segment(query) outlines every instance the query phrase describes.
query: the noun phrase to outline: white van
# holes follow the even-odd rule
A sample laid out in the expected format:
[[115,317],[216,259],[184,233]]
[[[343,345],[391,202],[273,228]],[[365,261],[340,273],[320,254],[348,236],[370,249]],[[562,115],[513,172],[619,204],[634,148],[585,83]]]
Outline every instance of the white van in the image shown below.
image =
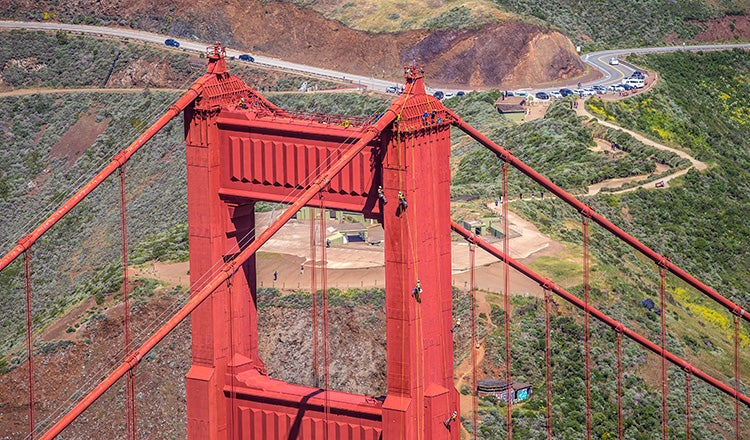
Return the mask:
[[644,79],[640,78],[625,78],[622,82],[622,84],[626,84],[637,88],[642,88],[646,85]]

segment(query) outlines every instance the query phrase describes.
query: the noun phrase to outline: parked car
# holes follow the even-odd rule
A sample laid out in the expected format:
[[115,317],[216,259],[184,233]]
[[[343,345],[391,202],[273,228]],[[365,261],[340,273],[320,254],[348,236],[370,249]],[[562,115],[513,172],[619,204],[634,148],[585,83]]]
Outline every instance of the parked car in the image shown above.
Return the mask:
[[563,95],[558,91],[551,91],[547,93],[554,98],[559,99],[563,98]]
[[564,97],[570,96],[574,94],[575,93],[571,90],[567,88],[563,88],[559,90],[559,93]]
[[583,90],[584,96],[590,96],[595,95],[598,93],[592,88],[586,88],[584,89]]
[[398,93],[398,86],[390,86],[385,89],[386,93]]
[[534,97],[540,100],[549,100],[550,98],[550,96],[545,92],[537,92]]
[[591,88],[594,90],[599,94],[603,94],[606,92],[606,88],[604,86],[600,85],[595,85]]
[[455,95],[456,97],[460,97],[465,96],[465,92],[463,91],[457,91]]
[[240,60],[251,62],[255,62],[254,57],[248,54],[242,54],[237,58]]
[[454,96],[455,95],[451,92],[446,92],[444,95],[445,98],[449,98]]
[[433,95],[434,97],[440,100],[442,100],[445,96],[444,92],[440,91],[435,91]]
[[177,41],[173,39],[169,38],[170,39],[166,39],[165,42],[166,45],[178,48],[180,45],[181,44]]
[[643,72],[636,70],[631,74],[630,78],[639,79],[644,79],[644,75]]

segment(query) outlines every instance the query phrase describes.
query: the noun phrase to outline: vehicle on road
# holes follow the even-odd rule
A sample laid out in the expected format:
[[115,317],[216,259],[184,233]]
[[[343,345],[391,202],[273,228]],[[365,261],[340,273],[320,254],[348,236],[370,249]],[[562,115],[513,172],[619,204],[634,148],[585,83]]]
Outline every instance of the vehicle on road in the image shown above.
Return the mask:
[[559,90],[559,93],[564,97],[574,95],[574,92],[571,90],[567,88],[563,88]]
[[390,86],[385,89],[386,93],[397,93],[398,91],[398,86]]
[[558,91],[551,91],[546,93],[552,97],[553,98],[559,99],[563,98],[563,95]]
[[596,85],[592,86],[592,89],[596,91],[597,94],[605,94],[606,90],[606,89],[604,86],[600,85]]
[[251,62],[255,62],[254,57],[248,54],[242,54],[237,58],[240,60]]
[[445,99],[453,97],[455,95],[451,92],[446,92],[444,95]]
[[609,63],[611,65],[619,65],[619,59],[616,57],[611,57]]
[[177,41],[173,39],[169,38],[170,39],[166,39],[165,42],[166,45],[178,48],[180,45],[181,44]]
[[626,85],[630,86],[634,88],[642,88],[646,85],[644,79],[640,78],[634,78],[630,77],[632,78],[627,78],[622,81],[623,86],[627,86]]
[[534,95],[536,99],[543,100],[549,100],[550,98],[550,96],[545,92],[538,92]]
[[435,91],[433,95],[434,97],[440,100],[444,99],[445,95],[444,92],[440,91]]
[[643,79],[644,79],[644,75],[643,72],[636,70],[630,76],[630,78]]
[[463,91],[457,91],[455,95],[456,97],[460,97],[465,96],[465,92]]

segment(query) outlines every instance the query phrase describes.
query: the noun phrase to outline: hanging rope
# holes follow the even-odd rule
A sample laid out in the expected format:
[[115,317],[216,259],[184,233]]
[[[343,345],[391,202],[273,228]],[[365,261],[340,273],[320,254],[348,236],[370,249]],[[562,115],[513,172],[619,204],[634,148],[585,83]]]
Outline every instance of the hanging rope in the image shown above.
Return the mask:
[[662,264],[659,271],[660,279],[660,326],[661,348],[661,372],[662,376],[661,380],[662,394],[662,440],[668,440],[668,402],[667,404],[668,390],[667,363],[666,356],[666,323],[665,319],[666,315],[665,304],[665,283],[666,271]]
[[622,440],[624,432],[623,427],[623,415],[622,392],[622,333],[620,328],[616,328],[616,353],[617,375],[617,388],[616,392],[617,398],[618,428],[618,439]]
[[471,340],[472,384],[472,416],[473,438],[478,439],[478,404],[477,357],[478,342],[476,328],[476,300],[475,277],[475,244],[470,240],[469,245],[470,269],[470,300],[471,304],[470,308],[471,312]]
[[735,400],[735,429],[736,439],[740,440],[741,436],[741,423],[740,402],[739,398],[741,381],[740,383],[740,336],[739,332],[740,324],[738,315],[736,313],[734,319],[734,368]]
[[[128,245],[127,222],[126,197],[126,183],[125,162],[119,167],[120,207],[120,212],[122,267],[122,284],[124,316],[123,322],[124,330],[124,353],[128,355],[131,351],[130,314],[130,309],[128,287]],[[129,440],[133,440],[137,439],[137,424],[135,412],[135,369],[131,369],[126,376],[126,435]]]
[[28,410],[29,438],[33,440],[35,428],[34,414],[34,375],[33,352],[33,339],[32,294],[31,283],[30,260],[30,248],[24,252],[24,282],[26,305],[26,340],[28,371]]
[[319,193],[320,201],[320,231],[321,253],[321,274],[323,327],[322,331],[324,362],[324,377],[325,399],[324,411],[325,411],[325,428],[324,440],[329,438],[330,421],[329,423],[330,409],[329,395],[330,385],[329,362],[329,347],[328,343],[329,335],[329,328],[327,278],[327,258],[325,245],[326,227],[324,200],[323,192]]
[[317,298],[316,270],[317,266],[316,259],[315,220],[313,215],[310,215],[310,234],[311,270],[311,289],[312,309],[311,313],[312,331],[312,371],[315,388],[319,388],[318,359],[318,321]]
[[[506,366],[505,364],[506,396],[506,439],[512,440],[512,408],[513,398],[512,393],[511,358],[510,325],[511,318],[510,301],[510,267],[506,258],[504,265],[504,306],[505,310],[504,325],[505,346],[506,350],[505,355]],[[510,255],[509,242],[508,199],[508,162],[504,161],[502,169],[502,184],[503,202],[502,206],[503,228],[503,251],[505,255]]]
[[583,247],[583,265],[584,287],[584,356],[585,392],[586,416],[586,439],[591,440],[592,436],[591,386],[590,344],[590,292],[589,271],[590,267],[589,254],[589,229],[588,218],[584,212],[582,223]]
[[685,385],[686,419],[686,440],[691,440],[691,380],[692,374],[690,370],[685,370],[686,375],[685,377],[686,381]]
[[[235,352],[234,339],[234,317],[232,282],[234,275],[233,273],[226,279],[228,299],[229,321],[229,361],[233,368],[236,366],[234,356]],[[235,418],[236,408],[236,389],[235,385],[236,375],[236,370],[231,371],[230,396],[230,403],[231,413],[230,420],[231,424],[228,430],[231,437],[234,437],[234,431],[236,428]]]
[[550,291],[546,288],[544,289],[545,311],[545,353],[546,375],[545,387],[546,391],[546,409],[545,413],[546,417],[546,422],[547,440],[553,440],[552,422],[552,407],[551,362],[551,325],[550,308],[551,304]]

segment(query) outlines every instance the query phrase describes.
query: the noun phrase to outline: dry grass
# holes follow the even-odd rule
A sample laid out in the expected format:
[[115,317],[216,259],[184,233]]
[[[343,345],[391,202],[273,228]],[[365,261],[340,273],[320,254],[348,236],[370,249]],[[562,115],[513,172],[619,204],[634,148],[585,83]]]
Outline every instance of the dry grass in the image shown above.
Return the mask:
[[486,0],[472,0],[465,2],[454,0],[361,0],[356,2],[348,0],[323,0],[310,6],[328,18],[340,21],[350,27],[355,29],[374,32],[395,32],[406,30],[419,29],[426,20],[437,17],[453,8],[464,6],[472,10],[472,16],[486,18],[491,21],[504,21],[511,17],[509,13],[502,11],[493,2]]

